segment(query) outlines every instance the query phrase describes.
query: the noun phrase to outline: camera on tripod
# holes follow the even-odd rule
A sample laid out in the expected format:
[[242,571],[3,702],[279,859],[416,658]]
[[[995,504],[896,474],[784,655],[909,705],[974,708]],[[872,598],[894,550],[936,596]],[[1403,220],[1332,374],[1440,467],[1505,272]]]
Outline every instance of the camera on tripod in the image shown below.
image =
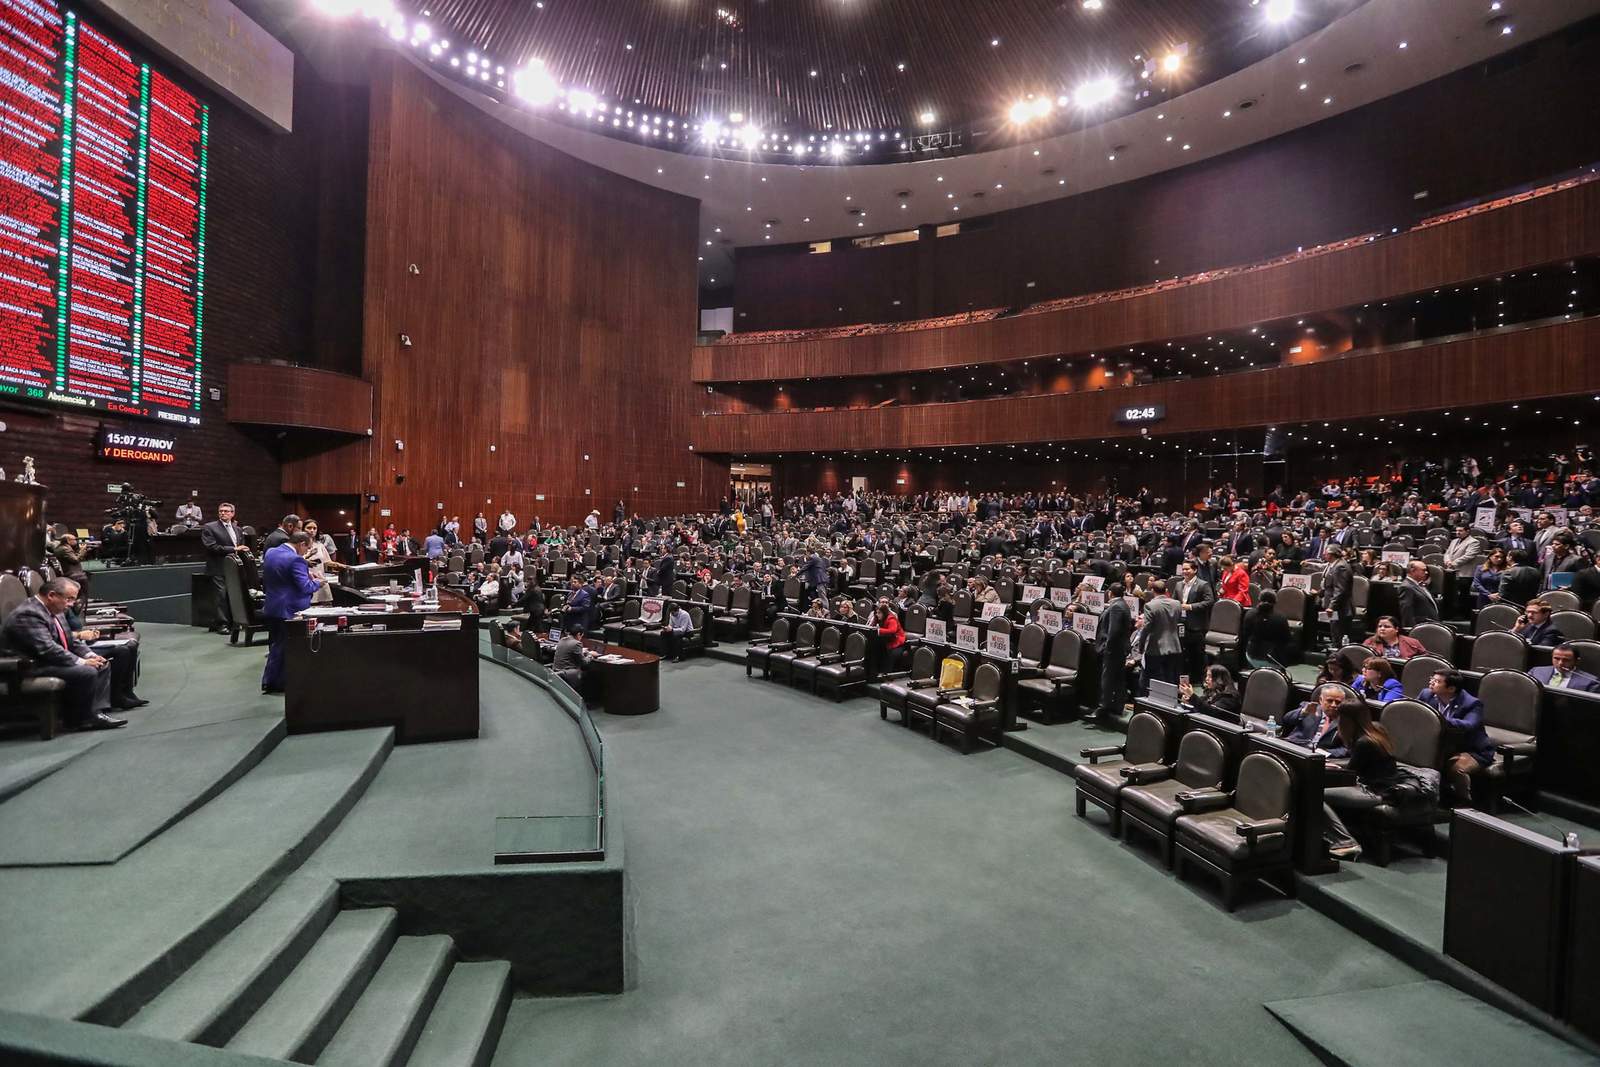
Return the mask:
[[[150,562],[149,538],[150,526],[163,502],[135,491],[131,483],[123,483],[116,506],[105,510],[109,528],[114,529],[115,522],[122,521],[126,526],[121,545],[114,544],[108,536],[105,546],[113,551],[106,553],[106,562],[130,565]],[[114,558],[117,547],[123,549],[119,558]]]

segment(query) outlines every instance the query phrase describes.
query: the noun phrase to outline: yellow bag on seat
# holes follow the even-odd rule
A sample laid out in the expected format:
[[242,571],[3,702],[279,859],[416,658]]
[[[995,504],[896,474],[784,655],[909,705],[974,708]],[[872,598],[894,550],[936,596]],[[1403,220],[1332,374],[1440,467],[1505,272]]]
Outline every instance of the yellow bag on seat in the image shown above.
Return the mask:
[[965,662],[961,657],[952,656],[943,660],[941,666],[939,687],[945,689],[958,689],[963,687]]

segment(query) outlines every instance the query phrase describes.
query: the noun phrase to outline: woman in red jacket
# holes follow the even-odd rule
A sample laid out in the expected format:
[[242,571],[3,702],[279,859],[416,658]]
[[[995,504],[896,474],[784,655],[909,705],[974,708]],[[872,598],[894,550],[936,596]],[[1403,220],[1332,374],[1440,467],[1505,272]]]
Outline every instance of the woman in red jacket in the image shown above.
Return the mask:
[[906,640],[905,632],[898,617],[893,610],[887,598],[881,598],[877,604],[874,619],[885,648],[884,662],[888,670],[895,670],[898,666]]
[[1236,563],[1225,557],[1221,562],[1223,574],[1219,596],[1223,599],[1232,600],[1247,608],[1252,605],[1248,567],[1245,561],[1241,560]]

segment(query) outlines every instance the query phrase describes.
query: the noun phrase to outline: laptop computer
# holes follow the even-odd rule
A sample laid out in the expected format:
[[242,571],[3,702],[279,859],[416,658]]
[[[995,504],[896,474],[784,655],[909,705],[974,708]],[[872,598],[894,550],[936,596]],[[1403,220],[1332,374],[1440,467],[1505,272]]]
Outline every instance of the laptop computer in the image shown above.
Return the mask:
[[1150,702],[1166,708],[1175,709],[1179,706],[1179,692],[1176,684],[1160,680],[1150,680],[1147,698]]

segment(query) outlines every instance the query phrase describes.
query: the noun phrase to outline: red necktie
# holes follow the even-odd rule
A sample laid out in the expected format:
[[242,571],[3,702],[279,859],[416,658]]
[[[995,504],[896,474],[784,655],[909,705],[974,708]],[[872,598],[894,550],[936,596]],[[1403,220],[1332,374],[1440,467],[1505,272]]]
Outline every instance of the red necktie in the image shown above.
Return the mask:
[[59,616],[52,614],[51,619],[54,624],[63,648],[70,649],[70,643],[68,639],[64,628],[60,620]]

